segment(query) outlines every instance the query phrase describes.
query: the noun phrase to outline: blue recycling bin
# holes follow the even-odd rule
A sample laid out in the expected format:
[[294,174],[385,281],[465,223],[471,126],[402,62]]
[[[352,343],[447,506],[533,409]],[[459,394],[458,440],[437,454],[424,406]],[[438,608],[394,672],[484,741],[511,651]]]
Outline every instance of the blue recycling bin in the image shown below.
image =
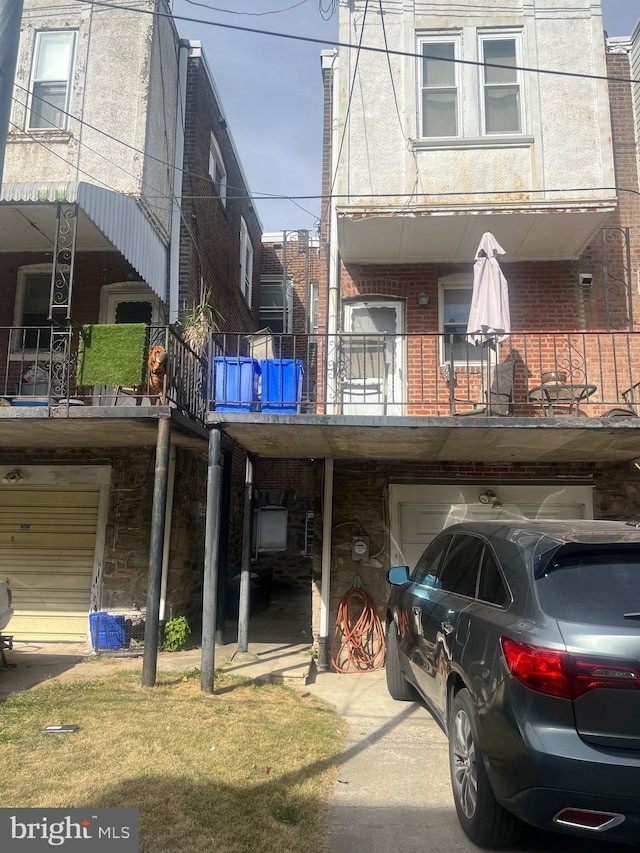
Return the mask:
[[93,648],[97,651],[104,649],[122,649],[126,647],[126,632],[125,617],[122,615],[116,615],[103,611],[97,611],[89,613],[91,641]]
[[260,366],[257,360],[249,357],[233,357],[221,356],[214,358],[214,394],[215,410],[220,411],[257,411],[259,403],[259,397],[258,382],[260,374]]
[[301,360],[289,359],[265,359],[260,362],[262,379],[261,392],[261,408],[263,412],[295,413],[299,411],[302,396],[303,374],[303,365]]

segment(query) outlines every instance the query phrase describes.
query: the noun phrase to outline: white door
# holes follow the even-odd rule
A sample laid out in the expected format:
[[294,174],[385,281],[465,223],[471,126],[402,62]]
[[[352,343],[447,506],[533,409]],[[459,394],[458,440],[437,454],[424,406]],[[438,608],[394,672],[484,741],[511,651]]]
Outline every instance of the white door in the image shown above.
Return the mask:
[[402,415],[405,396],[404,373],[404,302],[400,300],[372,299],[364,299],[345,303],[343,320],[344,340],[341,383],[343,414],[364,415]]
[[[390,552],[390,565],[408,565],[413,568],[426,547],[436,534],[446,527],[459,522],[475,520],[542,519],[578,519],[593,518],[592,488],[588,486],[545,485],[541,486],[502,485],[498,482],[469,485],[465,484],[455,485],[436,484],[430,485],[389,485],[391,547]],[[496,496],[500,505],[481,504],[478,496],[490,489]]]

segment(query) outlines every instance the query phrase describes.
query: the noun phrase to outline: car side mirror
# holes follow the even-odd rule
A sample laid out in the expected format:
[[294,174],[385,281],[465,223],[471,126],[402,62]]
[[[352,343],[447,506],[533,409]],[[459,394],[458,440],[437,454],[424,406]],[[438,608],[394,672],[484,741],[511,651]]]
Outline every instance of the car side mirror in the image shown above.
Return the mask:
[[410,581],[410,576],[409,567],[405,565],[406,566],[398,566],[388,569],[386,573],[386,580],[391,585],[396,585],[400,586],[406,584]]

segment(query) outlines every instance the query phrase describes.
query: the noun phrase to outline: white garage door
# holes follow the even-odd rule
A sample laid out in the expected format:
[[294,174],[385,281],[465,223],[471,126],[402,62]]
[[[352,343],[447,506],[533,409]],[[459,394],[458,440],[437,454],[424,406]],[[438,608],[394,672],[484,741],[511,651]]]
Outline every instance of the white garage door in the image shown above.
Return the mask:
[[[561,484],[546,486],[507,485],[484,483],[480,485],[390,485],[391,564],[414,566],[431,539],[443,528],[462,521],[504,519],[576,519],[593,517],[592,487],[588,486],[566,486]],[[478,496],[488,489],[494,491],[500,505],[482,505]]]
[[85,641],[95,554],[100,487],[92,485],[59,485],[54,487],[22,485],[0,485],[0,578],[8,578],[13,592],[14,615],[7,630],[16,640],[63,641]]

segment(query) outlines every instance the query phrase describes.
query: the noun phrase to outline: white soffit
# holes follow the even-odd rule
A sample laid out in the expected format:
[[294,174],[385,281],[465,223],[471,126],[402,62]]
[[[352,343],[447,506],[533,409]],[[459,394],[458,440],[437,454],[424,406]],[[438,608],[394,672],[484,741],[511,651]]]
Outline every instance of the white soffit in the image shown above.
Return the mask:
[[576,259],[615,209],[615,204],[587,210],[497,213],[481,212],[423,215],[371,215],[356,219],[346,213],[338,213],[338,237],[341,256],[345,262],[370,263],[408,263],[463,262],[472,260],[482,234],[490,230],[506,251],[506,261],[551,261]]
[[165,299],[167,274],[167,248],[134,198],[83,182],[53,183],[34,183],[3,183],[0,192],[0,251],[52,251],[55,237],[56,202],[78,203],[79,211],[76,250],[93,251],[115,249],[123,255],[160,298]]

